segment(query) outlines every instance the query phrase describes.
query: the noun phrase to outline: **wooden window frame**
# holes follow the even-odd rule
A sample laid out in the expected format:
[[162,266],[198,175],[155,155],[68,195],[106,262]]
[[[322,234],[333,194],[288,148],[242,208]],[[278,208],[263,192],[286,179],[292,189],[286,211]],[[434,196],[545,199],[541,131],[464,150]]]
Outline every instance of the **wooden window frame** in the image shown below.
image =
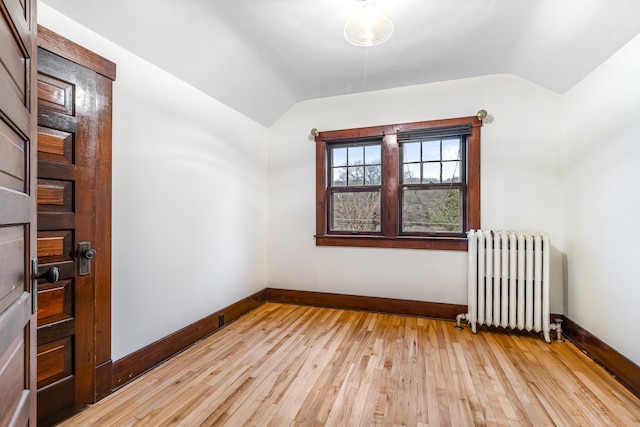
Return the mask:
[[[466,198],[465,202],[466,210],[463,214],[463,232],[480,228],[480,129],[483,123],[475,116],[429,121],[320,132],[316,137],[316,231],[315,238],[317,246],[341,246],[446,250],[467,251],[467,237],[424,236],[401,234],[400,226],[400,198],[401,184],[399,174],[399,147],[397,141],[397,132],[461,125],[471,125],[471,134],[467,137],[466,150]],[[329,232],[328,193],[328,150],[331,145],[361,139],[381,138],[382,142],[382,153],[381,230],[381,234],[338,234]]]

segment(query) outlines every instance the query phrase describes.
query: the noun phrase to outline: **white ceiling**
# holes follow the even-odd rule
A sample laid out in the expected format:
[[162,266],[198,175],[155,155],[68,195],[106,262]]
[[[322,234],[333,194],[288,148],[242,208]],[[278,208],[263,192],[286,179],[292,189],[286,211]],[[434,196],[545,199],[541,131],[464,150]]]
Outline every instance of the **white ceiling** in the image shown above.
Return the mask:
[[352,46],[343,38],[343,26],[350,10],[358,0],[41,0],[67,16],[169,72],[265,126],[269,126],[293,105],[301,100],[497,73],[515,74],[556,92],[564,93],[640,32],[640,0],[382,0],[390,9],[395,27],[394,36],[383,45],[365,48]]

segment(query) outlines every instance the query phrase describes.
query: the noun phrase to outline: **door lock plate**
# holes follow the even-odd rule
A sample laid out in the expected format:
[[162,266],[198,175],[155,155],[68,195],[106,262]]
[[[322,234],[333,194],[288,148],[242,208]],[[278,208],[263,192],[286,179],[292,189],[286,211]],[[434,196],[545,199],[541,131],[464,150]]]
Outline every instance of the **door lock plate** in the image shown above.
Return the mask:
[[91,271],[91,261],[95,256],[95,250],[91,249],[90,242],[79,242],[78,245],[77,255],[78,261],[78,276],[84,276],[89,275]]

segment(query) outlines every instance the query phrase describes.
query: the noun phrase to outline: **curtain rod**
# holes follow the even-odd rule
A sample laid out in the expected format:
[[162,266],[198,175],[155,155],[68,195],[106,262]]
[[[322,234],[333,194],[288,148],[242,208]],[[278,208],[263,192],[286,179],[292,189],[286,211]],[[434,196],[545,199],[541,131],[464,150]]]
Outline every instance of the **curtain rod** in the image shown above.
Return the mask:
[[[486,109],[482,109],[477,112],[476,117],[484,124],[491,124],[494,120],[494,116],[488,113]],[[320,132],[316,127],[312,128],[309,135],[309,139],[312,141],[316,139],[318,136]]]

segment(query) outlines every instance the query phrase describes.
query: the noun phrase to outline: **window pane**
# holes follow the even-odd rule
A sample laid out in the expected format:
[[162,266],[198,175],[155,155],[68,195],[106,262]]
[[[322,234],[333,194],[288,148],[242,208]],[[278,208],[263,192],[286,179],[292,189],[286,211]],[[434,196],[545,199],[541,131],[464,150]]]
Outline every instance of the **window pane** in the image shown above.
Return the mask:
[[381,230],[380,223],[380,194],[377,190],[370,192],[347,192],[333,193],[331,203],[332,210],[331,215],[331,231],[359,231],[378,232]]
[[443,182],[460,182],[460,162],[454,161],[450,162],[442,162],[442,174]]
[[427,190],[403,189],[402,212],[402,232],[462,232],[461,219],[461,205],[460,200],[461,194],[460,189],[456,189],[436,190]]
[[365,169],[365,185],[381,185],[381,166],[366,166]]
[[365,146],[365,160],[367,165],[376,164],[381,164],[381,147],[382,146],[378,145]]
[[441,182],[440,175],[441,171],[440,170],[440,162],[435,162],[431,163],[423,163],[423,183]]
[[416,143],[406,143],[402,144],[403,160],[404,163],[416,162],[420,162],[420,142]]
[[403,164],[403,184],[420,184],[420,163],[414,164]]
[[347,160],[346,162],[346,157],[347,151],[345,147],[341,147],[343,148],[333,148],[332,151],[332,162],[333,160],[332,166],[346,166]]
[[333,168],[332,171],[332,186],[343,186],[347,185],[346,180],[347,173],[347,169],[346,167],[343,167],[339,168]]
[[357,146],[355,147],[348,147],[348,165],[364,165],[364,148],[361,146]]
[[439,161],[441,157],[440,156],[440,140],[433,140],[429,141],[422,141],[422,160],[427,161],[431,160]]
[[460,154],[460,141],[457,137],[456,139],[448,139],[442,140],[442,160],[457,160],[461,159]]
[[364,167],[348,167],[348,186],[357,186],[364,185]]

